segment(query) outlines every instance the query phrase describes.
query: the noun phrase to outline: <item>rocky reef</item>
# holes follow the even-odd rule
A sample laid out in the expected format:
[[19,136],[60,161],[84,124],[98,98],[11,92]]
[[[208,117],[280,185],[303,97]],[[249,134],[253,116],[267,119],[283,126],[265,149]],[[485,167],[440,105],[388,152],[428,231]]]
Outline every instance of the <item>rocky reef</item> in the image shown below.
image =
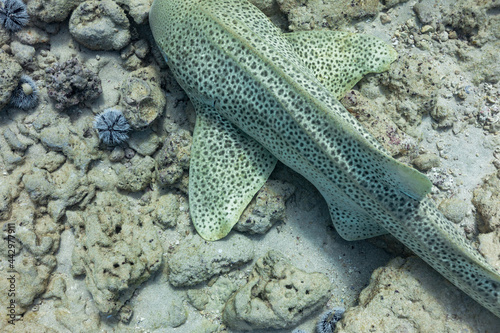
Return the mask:
[[[334,230],[325,203],[315,188],[280,163],[265,186],[258,192],[227,239],[209,243],[199,237],[191,224],[188,205],[190,152],[195,116],[191,103],[173,77],[152,40],[147,17],[152,1],[136,0],[28,0],[22,10],[30,16],[18,26],[0,24],[0,219],[2,234],[0,246],[0,332],[42,331],[51,332],[125,332],[140,331],[199,332],[315,332],[321,313],[334,308],[346,308],[334,332],[397,331],[483,332],[497,330],[500,320],[465,295],[389,236],[368,241],[344,242]],[[433,183],[432,197],[457,230],[500,270],[500,53],[499,2],[464,0],[335,1],[252,0],[284,32],[329,28],[375,35],[394,45],[400,57],[385,74],[367,76],[340,101],[395,157],[425,173]],[[126,139],[109,145],[95,128],[95,117],[110,109],[119,110],[127,122]],[[20,0],[0,0],[0,19],[18,7]]]

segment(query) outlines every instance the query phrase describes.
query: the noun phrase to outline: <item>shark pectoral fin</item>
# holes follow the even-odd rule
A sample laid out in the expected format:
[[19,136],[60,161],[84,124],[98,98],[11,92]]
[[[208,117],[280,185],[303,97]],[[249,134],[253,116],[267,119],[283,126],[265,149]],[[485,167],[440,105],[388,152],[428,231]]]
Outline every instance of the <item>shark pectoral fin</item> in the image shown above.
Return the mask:
[[369,73],[378,73],[388,70],[390,65],[397,57],[397,53],[390,45],[375,37],[367,35],[325,30],[307,31],[288,33],[283,35],[287,40],[306,67],[310,69],[321,83],[338,99],[342,98],[363,76]]
[[226,236],[237,222],[243,211],[257,192],[265,183],[275,166],[277,159],[257,142],[232,125],[229,121],[221,117],[212,106],[193,101],[196,110],[197,116],[192,145],[189,175],[189,200],[190,212],[195,228],[202,238],[212,241],[220,239]]

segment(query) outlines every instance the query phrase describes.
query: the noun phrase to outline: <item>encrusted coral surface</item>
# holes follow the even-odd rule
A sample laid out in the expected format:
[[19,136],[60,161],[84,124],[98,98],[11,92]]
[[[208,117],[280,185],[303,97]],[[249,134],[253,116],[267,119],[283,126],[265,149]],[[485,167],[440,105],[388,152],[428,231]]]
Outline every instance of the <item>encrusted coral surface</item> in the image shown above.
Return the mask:
[[68,107],[76,105],[81,102],[97,98],[102,92],[101,81],[97,74],[85,66],[75,57],[63,63],[56,63],[53,67],[45,68],[45,79],[47,83],[48,96],[56,101],[56,109],[64,109]]
[[72,272],[76,275],[84,274],[89,290],[92,294],[98,309],[105,314],[115,314],[120,311],[125,303],[132,295],[136,288],[150,277],[161,265],[163,251],[150,218],[142,218],[127,209],[128,201],[126,197],[107,192],[100,192],[96,198],[95,204],[90,206],[82,213],[72,211],[67,213],[68,221],[75,231],[76,243],[72,258],[73,264]]

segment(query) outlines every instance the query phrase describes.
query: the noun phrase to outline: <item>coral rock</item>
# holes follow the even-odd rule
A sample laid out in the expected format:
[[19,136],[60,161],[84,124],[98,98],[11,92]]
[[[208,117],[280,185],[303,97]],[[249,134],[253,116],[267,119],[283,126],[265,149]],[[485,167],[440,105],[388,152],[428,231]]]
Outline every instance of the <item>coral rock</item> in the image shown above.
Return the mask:
[[10,102],[11,97],[12,93],[17,86],[20,78],[21,77],[22,67],[10,56],[7,53],[0,51],[0,110]]
[[101,82],[98,75],[80,63],[77,58],[73,58],[63,63],[57,63],[52,67],[47,68],[45,76],[49,98],[50,97],[56,101],[55,107],[60,110],[77,104],[84,101],[95,99],[102,93]]
[[70,18],[69,27],[71,35],[80,43],[86,47],[93,50],[118,50],[126,46],[130,42],[129,22],[125,12],[115,2],[108,0],[99,1],[95,0],[90,0],[82,3],[74,10]]
[[253,259],[253,245],[248,239],[240,235],[235,234],[216,242],[208,242],[204,240],[198,235],[194,235],[192,241],[183,243],[177,248],[169,259],[169,281],[174,287],[185,286],[192,286],[209,279],[214,276],[228,271]]
[[292,266],[279,252],[271,251],[257,261],[247,284],[234,294],[226,304],[223,314],[225,324],[234,329],[241,330],[264,329],[283,329],[295,326],[302,320],[322,307],[327,301],[330,296],[331,283],[323,273],[307,273]]
[[359,305],[346,311],[343,318],[337,325],[336,333],[359,332],[478,332],[496,331],[500,324],[500,319],[478,304],[446,280],[420,259],[416,257],[404,259],[398,257],[390,261],[388,265],[375,270],[371,278],[370,285],[362,291],[359,297]]
[[268,180],[255,196],[242,214],[238,222],[234,228],[241,232],[247,231],[251,233],[256,233],[261,234],[265,233],[278,221],[282,221],[285,217],[285,201],[295,192],[295,187],[288,183],[276,180]]
[[85,281],[99,310],[105,314],[117,314],[127,300],[129,300],[136,288],[150,277],[161,265],[163,251],[155,230],[150,219],[131,211],[131,203],[126,197],[113,192],[101,192],[96,196],[96,205],[89,205],[84,213],[67,211],[68,221],[75,231],[76,243],[72,256],[73,264],[72,270],[75,275],[86,274]]
[[131,72],[121,85],[121,104],[123,109],[123,113],[129,122],[132,128],[137,129],[143,129],[148,126],[162,113],[166,103],[166,99],[163,92],[160,87],[159,82],[159,75],[156,69],[150,66]]

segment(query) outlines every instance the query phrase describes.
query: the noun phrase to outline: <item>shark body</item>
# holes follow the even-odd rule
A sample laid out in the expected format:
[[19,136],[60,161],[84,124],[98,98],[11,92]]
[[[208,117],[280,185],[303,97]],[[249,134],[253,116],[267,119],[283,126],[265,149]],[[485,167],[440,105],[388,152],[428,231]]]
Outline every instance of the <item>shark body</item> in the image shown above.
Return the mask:
[[347,240],[365,239],[389,232],[454,284],[500,318],[500,275],[462,237],[427,197],[432,184],[424,175],[390,157],[383,147],[352,117],[338,101],[365,73],[386,71],[397,56],[392,48],[374,37],[329,31],[323,31],[283,34],[256,8],[244,0],[155,0],[150,13],[150,24],[154,37],[174,76],[189,96],[196,110],[197,117],[193,139],[189,187],[190,214],[198,233],[207,240],[217,240],[228,234],[247,205],[269,176],[278,160],[302,175],[317,187],[328,204],[333,223],[341,236]]

